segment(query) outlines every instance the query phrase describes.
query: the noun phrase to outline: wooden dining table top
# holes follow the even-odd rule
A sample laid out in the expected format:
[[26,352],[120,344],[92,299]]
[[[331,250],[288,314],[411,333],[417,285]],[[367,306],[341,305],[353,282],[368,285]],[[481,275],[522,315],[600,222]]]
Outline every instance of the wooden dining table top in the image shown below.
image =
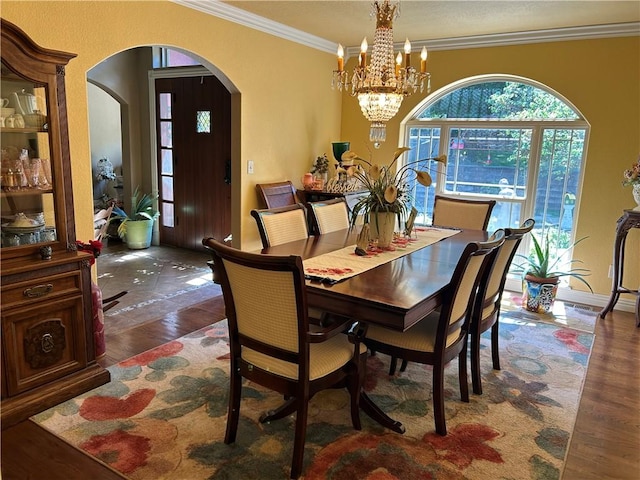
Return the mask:
[[[405,331],[441,305],[443,292],[450,282],[456,265],[466,245],[470,242],[487,240],[487,232],[476,230],[463,230],[454,235],[335,284],[328,284],[313,280],[306,280],[308,306],[397,330]],[[298,255],[305,259],[317,256],[355,244],[357,232],[342,230],[262,249],[261,253],[279,255]]]

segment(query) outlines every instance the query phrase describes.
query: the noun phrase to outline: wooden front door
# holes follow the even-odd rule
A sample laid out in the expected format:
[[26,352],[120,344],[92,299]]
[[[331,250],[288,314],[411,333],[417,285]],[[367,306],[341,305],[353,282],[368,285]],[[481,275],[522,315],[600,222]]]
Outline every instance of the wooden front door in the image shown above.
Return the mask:
[[195,250],[203,249],[201,242],[204,237],[212,236],[221,241],[231,233],[230,209],[231,185],[231,94],[215,76],[156,79],[156,116],[160,217],[160,243]]

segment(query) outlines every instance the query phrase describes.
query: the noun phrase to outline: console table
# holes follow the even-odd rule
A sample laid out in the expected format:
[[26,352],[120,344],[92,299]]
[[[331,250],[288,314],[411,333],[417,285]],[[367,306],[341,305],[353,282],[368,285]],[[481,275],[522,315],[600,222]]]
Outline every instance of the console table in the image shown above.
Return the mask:
[[631,209],[627,209],[617,221],[616,236],[614,247],[612,292],[608,303],[604,309],[600,312],[600,317],[604,318],[608,312],[612,311],[619,298],[621,293],[636,294],[636,326],[640,327],[640,290],[634,290],[623,287],[623,275],[626,237],[630,229],[635,228],[640,228],[640,210]]

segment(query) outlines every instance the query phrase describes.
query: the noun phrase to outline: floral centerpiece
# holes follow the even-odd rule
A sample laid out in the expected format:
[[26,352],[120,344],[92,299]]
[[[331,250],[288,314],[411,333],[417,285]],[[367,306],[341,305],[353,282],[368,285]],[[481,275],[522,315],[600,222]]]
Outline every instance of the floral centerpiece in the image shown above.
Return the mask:
[[364,163],[364,169],[357,165],[347,167],[347,175],[356,178],[363,189],[368,191],[353,207],[350,219],[351,227],[355,226],[358,219],[362,215],[365,224],[369,224],[374,235],[381,221],[379,214],[392,214],[386,217],[393,217],[393,226],[396,220],[400,226],[406,219],[411,208],[411,198],[409,190],[410,175],[415,175],[416,180],[425,187],[432,185],[432,178],[427,171],[416,169],[417,165],[428,160],[434,160],[446,165],[447,155],[409,162],[396,169],[396,162],[403,154],[411,149],[407,147],[401,147],[395,151],[390,164],[381,166],[370,161],[365,160],[352,151],[345,152],[342,156],[343,162],[347,164],[357,161]]
[[631,168],[624,171],[623,175],[624,179],[622,183],[624,187],[625,186],[632,186],[634,199],[639,207],[640,205],[640,155],[637,161]]

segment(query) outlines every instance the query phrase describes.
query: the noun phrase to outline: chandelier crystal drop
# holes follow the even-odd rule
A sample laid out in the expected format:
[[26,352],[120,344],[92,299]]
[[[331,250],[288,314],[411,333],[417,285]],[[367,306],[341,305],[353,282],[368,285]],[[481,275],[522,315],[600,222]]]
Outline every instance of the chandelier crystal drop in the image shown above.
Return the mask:
[[400,51],[395,57],[392,25],[394,18],[398,16],[398,2],[383,0],[373,2],[372,11],[376,18],[376,27],[370,63],[367,66],[367,54],[368,46],[366,38],[362,41],[358,64],[350,75],[344,69],[344,50],[341,44],[338,48],[338,69],[333,71],[332,86],[340,91],[350,91],[351,96],[357,96],[363,115],[371,122],[370,141],[378,143],[386,140],[386,123],[397,114],[404,97],[425,89],[425,79],[427,83],[427,94],[430,90],[430,73],[426,72],[427,49],[423,47],[421,54],[420,71],[411,66],[411,45],[408,38],[404,45],[404,57]]

